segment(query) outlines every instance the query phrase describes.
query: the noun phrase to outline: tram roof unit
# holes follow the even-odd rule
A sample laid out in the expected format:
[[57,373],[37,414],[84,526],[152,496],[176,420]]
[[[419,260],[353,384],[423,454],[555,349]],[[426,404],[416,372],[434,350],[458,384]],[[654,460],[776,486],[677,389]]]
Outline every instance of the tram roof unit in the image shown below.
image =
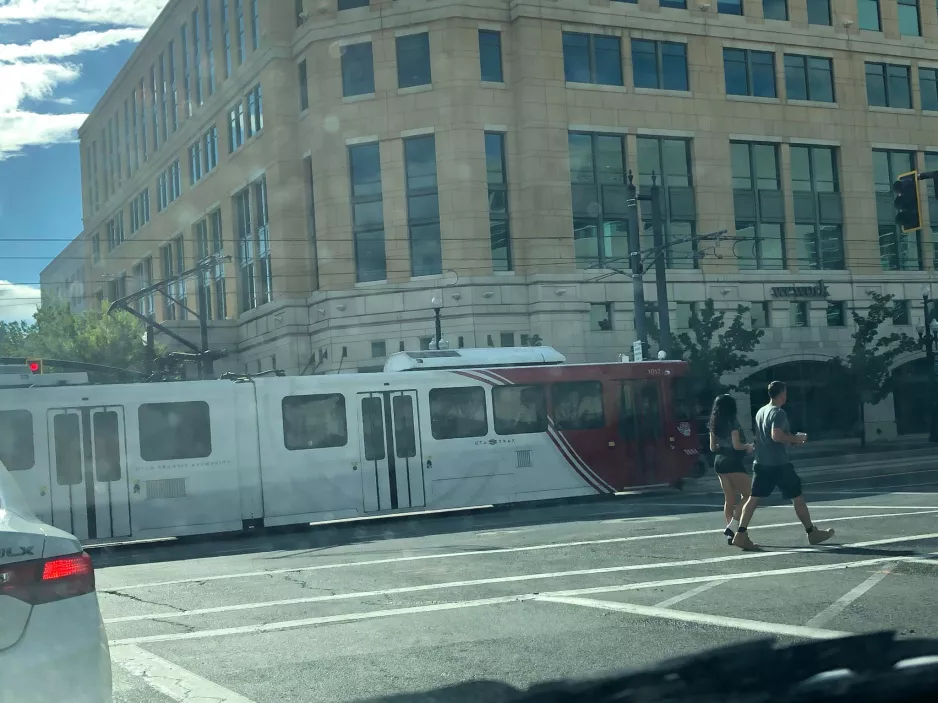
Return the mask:
[[32,373],[28,366],[16,364],[0,364],[0,388],[54,387],[61,386],[82,385],[89,384],[88,372],[79,372],[36,374]]
[[484,348],[468,348],[449,350],[406,351],[392,354],[385,363],[384,372],[394,372],[475,368],[490,368],[512,366],[557,365],[566,363],[566,357],[552,347],[504,347],[496,349]]

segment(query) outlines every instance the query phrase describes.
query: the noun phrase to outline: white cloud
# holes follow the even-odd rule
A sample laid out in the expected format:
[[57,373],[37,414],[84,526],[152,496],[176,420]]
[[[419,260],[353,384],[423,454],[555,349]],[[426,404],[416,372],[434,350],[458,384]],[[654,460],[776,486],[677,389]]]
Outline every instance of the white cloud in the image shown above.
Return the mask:
[[[56,87],[76,80],[80,74],[79,66],[54,61],[130,41],[139,41],[146,32],[143,28],[123,28],[103,31],[90,31],[60,36],[50,40],[40,40],[25,44],[0,44],[0,84],[5,88],[0,93],[0,161],[18,153],[26,146],[49,145],[76,140],[75,132],[87,116],[83,114],[45,114],[23,111],[21,107],[25,99],[50,99]],[[67,106],[75,102],[71,99],[61,98],[56,101]],[[0,12],[9,7],[0,4]]]
[[141,28],[122,28],[103,31],[87,31],[69,35],[63,35],[50,40],[39,40],[26,44],[0,44],[0,61],[9,62],[25,59],[70,57],[83,52],[98,50],[128,41],[140,41],[147,31]]
[[56,98],[51,100],[51,102],[65,106],[69,106],[74,105],[76,101],[74,98],[66,97],[62,97],[60,98]]
[[40,292],[38,288],[0,280],[0,321],[6,321],[10,322],[24,320],[31,321],[39,305],[40,299]]
[[23,21],[33,22],[54,19],[99,24],[139,27],[149,27],[166,4],[166,0],[0,0],[0,23]]

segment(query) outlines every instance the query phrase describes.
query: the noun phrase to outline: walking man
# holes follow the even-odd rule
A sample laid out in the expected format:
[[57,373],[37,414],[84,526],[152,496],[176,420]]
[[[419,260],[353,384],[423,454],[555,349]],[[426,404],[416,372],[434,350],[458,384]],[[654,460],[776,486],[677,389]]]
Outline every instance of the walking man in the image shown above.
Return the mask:
[[755,454],[753,466],[754,476],[751,487],[751,494],[743,508],[738,530],[731,543],[747,551],[756,548],[748,534],[748,526],[761,499],[768,498],[777,486],[783,497],[792,501],[795,512],[806,531],[809,543],[813,545],[820,544],[834,535],[834,529],[819,529],[813,525],[808,508],[802,496],[802,482],[788,458],[787,449],[788,445],[804,444],[808,439],[805,433],[791,434],[788,419],[783,407],[787,400],[787,388],[782,381],[774,381],[768,385],[769,403],[758,410],[755,420]]

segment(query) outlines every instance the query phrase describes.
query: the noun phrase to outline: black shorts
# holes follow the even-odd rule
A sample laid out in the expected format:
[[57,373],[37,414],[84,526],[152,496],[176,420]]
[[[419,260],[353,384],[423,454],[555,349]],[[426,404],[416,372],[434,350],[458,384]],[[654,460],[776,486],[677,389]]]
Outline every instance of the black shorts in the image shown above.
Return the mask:
[[717,474],[746,473],[745,467],[743,461],[742,453],[734,453],[733,455],[727,454],[719,454],[715,457],[714,464],[714,469]]
[[789,500],[800,497],[802,493],[802,482],[791,463],[776,466],[755,464],[753,465],[754,475],[751,487],[751,496],[758,498],[765,498],[770,496],[777,486],[783,497]]

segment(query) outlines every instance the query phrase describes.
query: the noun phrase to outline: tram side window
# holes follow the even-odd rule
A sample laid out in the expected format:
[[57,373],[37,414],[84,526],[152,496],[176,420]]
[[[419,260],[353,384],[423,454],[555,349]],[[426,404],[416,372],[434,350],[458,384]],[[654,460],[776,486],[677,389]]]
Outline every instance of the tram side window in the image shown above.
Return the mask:
[[138,410],[138,418],[141,456],[144,461],[166,461],[209,457],[212,452],[210,413],[208,404],[203,401],[153,403],[141,405]]
[[0,461],[10,471],[30,470],[35,464],[35,456],[32,413],[25,410],[13,410],[9,411],[0,411]]
[[95,455],[96,479],[100,482],[113,482],[121,479],[122,470],[121,463],[120,438],[120,429],[117,411],[101,411],[93,414],[94,451]]
[[602,398],[602,384],[598,381],[557,383],[553,385],[551,391],[555,427],[559,430],[581,430],[598,429],[604,426],[605,421]]
[[431,431],[433,438],[437,440],[485,436],[488,432],[484,389],[479,387],[430,389],[429,396]]
[[362,423],[363,439],[366,461],[376,461],[385,459],[385,446],[384,425],[382,405],[382,398],[377,396],[362,398]]
[[675,378],[672,385],[673,408],[674,416],[677,421],[691,420],[695,418],[696,414],[694,399],[691,392],[691,385],[689,379],[685,378]]
[[500,435],[520,434],[545,432],[547,428],[546,394],[543,385],[510,385],[492,388],[493,415],[495,432]]
[[397,458],[412,458],[416,456],[416,432],[413,400],[409,395],[393,396],[392,403],[395,436],[396,454]]
[[282,399],[282,409],[284,444],[287,449],[292,451],[310,449],[342,447],[348,444],[348,436],[345,397],[341,394],[319,394],[315,395],[287,396]]
[[72,413],[55,415],[53,421],[55,459],[57,484],[69,486],[81,484],[83,479],[81,427],[79,415]]

